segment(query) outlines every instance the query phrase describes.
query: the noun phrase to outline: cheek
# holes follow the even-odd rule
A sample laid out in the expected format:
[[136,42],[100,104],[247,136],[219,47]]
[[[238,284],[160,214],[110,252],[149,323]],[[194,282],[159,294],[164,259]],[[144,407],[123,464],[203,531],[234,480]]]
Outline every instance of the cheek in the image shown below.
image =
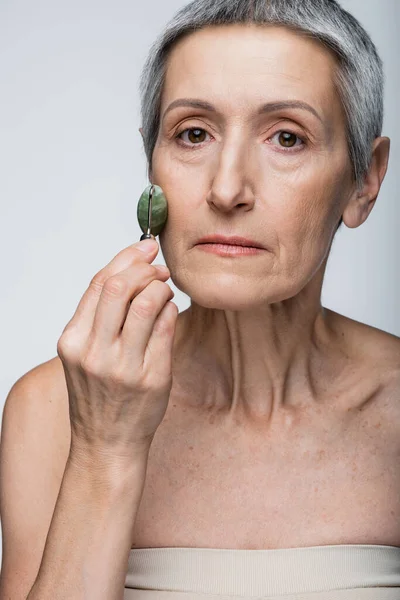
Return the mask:
[[265,199],[265,221],[275,233],[280,266],[283,271],[287,271],[291,277],[295,274],[308,276],[308,271],[312,272],[321,264],[327,253],[341,213],[345,196],[345,184],[347,173],[347,163],[338,164],[332,159],[331,164],[320,156],[318,161],[312,159],[289,169],[270,169],[263,179],[260,197]]
[[269,165],[269,169],[264,169],[263,182],[260,192],[261,198],[265,197],[267,205],[267,212],[273,217],[280,229],[290,229],[292,234],[301,236],[313,229],[320,230],[330,218],[335,218],[340,208],[340,203],[344,190],[344,182],[346,175],[346,165],[340,156],[321,152],[302,156],[282,159],[279,164]]
[[187,204],[188,188],[187,179],[181,169],[170,161],[168,151],[163,151],[162,147],[156,147],[153,154],[152,171],[152,176],[153,182],[162,188],[168,203],[168,217],[166,226],[159,238],[165,237],[164,233],[168,231],[168,235],[176,235],[176,229],[185,219],[187,215]]
[[166,263],[170,269],[172,275],[183,269],[189,245],[196,240],[192,238],[199,233],[195,223],[196,217],[196,207],[192,206],[186,190],[176,182],[167,179],[163,187],[162,180],[159,184],[163,189],[168,201],[168,215],[167,222],[159,237],[161,249]]

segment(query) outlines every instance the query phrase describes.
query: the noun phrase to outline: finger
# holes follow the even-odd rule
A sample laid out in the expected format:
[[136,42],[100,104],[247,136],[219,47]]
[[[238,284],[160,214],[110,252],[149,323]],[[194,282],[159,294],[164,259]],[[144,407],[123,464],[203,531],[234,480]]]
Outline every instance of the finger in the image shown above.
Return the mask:
[[132,300],[121,334],[121,342],[131,363],[138,365],[142,365],[144,360],[144,355],[150,338],[153,332],[154,323],[167,302],[172,299],[174,293],[167,283],[155,279],[140,293]]
[[169,277],[169,270],[161,271],[159,266],[142,263],[133,266],[109,278],[104,284],[101,295],[99,299],[93,321],[91,333],[92,340],[100,347],[107,348],[116,341],[120,335],[131,306],[131,302],[147,288],[152,281],[159,279],[166,281]]
[[64,330],[78,330],[83,337],[87,337],[92,328],[94,317],[102,290],[106,280],[117,273],[126,269],[133,265],[145,262],[148,264],[154,260],[158,251],[158,244],[156,240],[151,240],[150,251],[142,252],[139,248],[146,248],[148,240],[145,240],[146,244],[142,241],[136,243],[122,250],[102,269],[93,277],[87,289],[83,295],[77,307],[73,316],[66,326]]
[[153,330],[148,343],[144,358],[144,364],[151,364],[156,378],[160,381],[165,381],[172,375],[172,356],[174,337],[179,310],[176,304],[172,301],[168,301],[160,313],[154,324]]

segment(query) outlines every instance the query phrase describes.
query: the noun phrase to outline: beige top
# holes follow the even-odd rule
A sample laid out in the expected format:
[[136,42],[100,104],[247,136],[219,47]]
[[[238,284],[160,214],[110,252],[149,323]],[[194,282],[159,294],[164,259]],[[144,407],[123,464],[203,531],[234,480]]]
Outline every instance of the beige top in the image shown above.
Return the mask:
[[347,544],[308,547],[256,550],[193,548],[147,548],[131,550],[125,585],[124,600],[325,600],[400,600],[400,546]]

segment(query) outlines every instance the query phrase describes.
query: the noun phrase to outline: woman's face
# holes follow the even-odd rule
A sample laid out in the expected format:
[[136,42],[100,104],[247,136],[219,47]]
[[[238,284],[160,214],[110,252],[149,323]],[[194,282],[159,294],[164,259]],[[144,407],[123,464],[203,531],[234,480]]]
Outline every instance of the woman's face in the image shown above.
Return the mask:
[[[319,43],[281,27],[230,25],[199,30],[180,41],[170,54],[162,99],[160,131],[153,155],[152,182],[162,187],[168,200],[168,221],[160,237],[161,247],[174,284],[201,306],[227,310],[241,310],[290,298],[299,293],[314,276],[326,258],[341,215],[354,189],[346,139],[344,115],[334,84],[335,58]],[[229,257],[203,251],[197,243],[200,238],[208,234],[237,235],[254,240],[266,248],[257,254]],[[208,103],[209,107],[170,104],[183,99]]]

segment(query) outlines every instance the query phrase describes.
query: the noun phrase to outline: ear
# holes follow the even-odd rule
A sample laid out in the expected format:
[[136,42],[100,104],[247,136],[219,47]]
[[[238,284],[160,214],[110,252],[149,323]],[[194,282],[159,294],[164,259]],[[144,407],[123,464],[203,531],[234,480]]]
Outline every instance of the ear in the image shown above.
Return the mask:
[[140,126],[139,131],[142,137],[142,139],[144,139],[143,128],[141,127]]
[[357,188],[353,193],[342,215],[343,220],[346,226],[350,228],[356,228],[366,221],[374,205],[387,170],[390,150],[390,139],[386,137],[379,137],[374,140],[372,147],[372,156],[370,166],[364,180],[362,188]]

